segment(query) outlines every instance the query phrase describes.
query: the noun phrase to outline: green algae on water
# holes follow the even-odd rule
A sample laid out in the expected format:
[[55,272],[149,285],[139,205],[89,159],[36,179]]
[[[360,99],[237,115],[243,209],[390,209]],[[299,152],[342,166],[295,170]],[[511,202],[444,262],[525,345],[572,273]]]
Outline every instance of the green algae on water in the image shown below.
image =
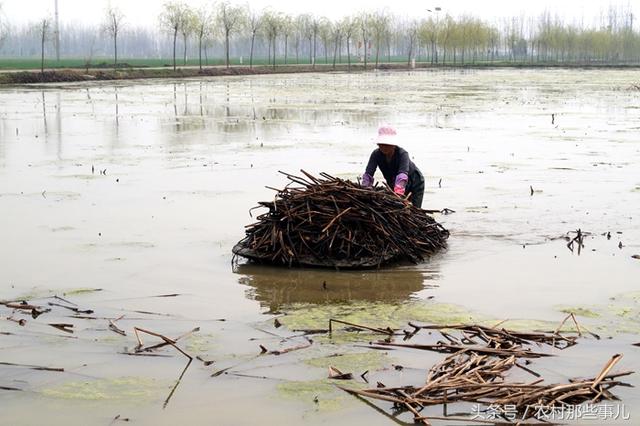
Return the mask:
[[[301,401],[307,403],[310,407],[315,407],[315,411],[322,412],[339,410],[345,407],[349,403],[355,400],[336,387],[336,382],[329,379],[312,381],[293,381],[282,383],[277,386],[278,396],[287,399]],[[364,387],[362,383],[349,382],[349,387],[356,388]]]
[[559,311],[564,313],[569,314],[573,313],[574,315],[589,318],[596,318],[600,317],[600,314],[588,308],[584,307],[578,307],[562,306],[558,308]]
[[376,351],[371,351],[367,352],[360,352],[337,354],[321,357],[308,359],[303,362],[314,367],[325,368],[332,366],[337,368],[345,373],[354,373],[354,375],[358,375],[367,370],[376,370],[382,368],[385,364],[389,364],[391,360],[386,354]]
[[313,304],[294,304],[282,309],[288,314],[280,318],[281,322],[291,330],[298,329],[312,329],[327,328],[329,319],[339,319],[358,324],[383,328],[387,327],[398,328],[406,325],[410,321],[414,321],[438,324],[467,323],[479,322],[483,318],[472,313],[463,307],[458,305],[421,301],[412,301],[399,304],[393,304],[381,302],[370,303],[366,302],[358,302],[346,304],[319,305]]
[[206,334],[199,333],[195,334],[192,334],[186,338],[186,344],[185,348],[189,353],[202,355],[207,353],[211,351],[215,346],[213,341],[215,337],[213,334]]
[[105,400],[134,401],[150,400],[161,396],[161,392],[164,392],[164,385],[158,383],[158,381],[151,378],[141,377],[126,376],[108,379],[102,379],[87,381],[75,381],[67,382],[55,387],[46,388],[41,390],[41,394],[47,397],[52,398],[74,400],[91,400],[96,401]]

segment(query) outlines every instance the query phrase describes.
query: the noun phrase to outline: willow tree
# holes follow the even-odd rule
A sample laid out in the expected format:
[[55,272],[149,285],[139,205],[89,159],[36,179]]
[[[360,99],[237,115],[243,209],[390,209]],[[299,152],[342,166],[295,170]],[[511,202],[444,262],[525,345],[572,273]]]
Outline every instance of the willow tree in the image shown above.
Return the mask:
[[288,41],[295,29],[295,24],[294,26],[293,18],[289,15],[283,15],[281,23],[281,32],[284,37],[284,64],[287,65],[288,57]]
[[124,18],[124,14],[117,8],[109,6],[106,10],[104,20],[103,26],[103,30],[113,39],[114,55],[114,68],[117,68],[118,48],[118,36],[121,30],[123,23]]
[[345,38],[347,51],[348,67],[348,71],[352,70],[351,69],[350,44],[350,43],[354,35],[357,30],[357,22],[353,19],[349,17],[345,17],[339,24],[342,29],[342,32]]
[[41,74],[44,74],[45,44],[45,42],[50,38],[51,18],[49,17],[44,17],[37,23],[35,28],[38,34],[41,44]]
[[329,63],[328,62],[328,49],[332,39],[333,31],[334,24],[330,20],[326,18],[321,18],[319,26],[319,35],[321,40],[323,44],[325,60],[325,64]]
[[419,28],[418,24],[415,20],[409,22],[407,30],[408,43],[407,66],[410,67],[415,54],[416,46],[418,42],[418,34]]
[[162,28],[172,33],[173,35],[173,69],[176,70],[176,44],[178,32],[180,31],[185,22],[187,7],[183,2],[168,2],[163,5],[163,10],[160,16],[160,23]]
[[313,19],[311,15],[307,14],[302,14],[297,17],[295,21],[296,30],[300,38],[300,40],[304,39],[308,40],[309,44],[309,63],[312,64],[313,62],[313,50],[312,46],[313,40],[313,34],[311,21]]
[[282,27],[282,14],[277,12],[267,11],[264,15],[264,30],[267,37],[271,46],[273,46],[273,53],[272,63],[274,70],[276,66],[276,40],[279,33]]
[[246,27],[250,34],[250,49],[249,62],[250,68],[252,68],[254,51],[255,38],[263,23],[263,15],[253,10],[247,5],[246,16]]
[[[202,56],[203,44],[206,48],[206,42],[212,31],[211,31],[213,23],[212,20],[212,16],[208,9],[204,7],[201,7],[195,11],[192,18],[193,20],[193,28],[198,41],[199,63],[199,69],[202,70]],[[206,50],[205,51],[205,58],[206,56]]]
[[332,25],[332,33],[331,35],[333,39],[334,43],[333,63],[332,67],[334,70],[336,66],[336,62],[338,51],[341,47],[341,41],[343,34],[343,27],[340,21]]
[[380,50],[384,39],[386,34],[389,30],[389,18],[387,14],[383,12],[378,12],[372,16],[371,23],[372,33],[374,40],[376,48],[375,61],[375,68],[377,68],[379,63]]
[[367,67],[367,46],[369,39],[369,34],[370,28],[369,30],[370,18],[369,13],[363,11],[358,17],[356,22],[359,30],[362,37],[363,48],[364,68],[366,71]]
[[240,30],[243,23],[244,13],[244,9],[238,6],[234,6],[225,1],[219,4],[218,3],[216,19],[224,36],[225,42],[225,64],[228,69],[230,66],[230,38],[233,33]]
[[196,13],[190,7],[186,6],[184,12],[182,23],[180,27],[180,32],[182,36],[183,40],[183,65],[187,66],[187,49],[188,39],[190,35],[196,33],[198,25]]
[[429,19],[422,22],[419,28],[418,33],[418,38],[421,44],[430,45],[430,59],[431,65],[438,64],[437,53],[437,37],[438,31],[437,22],[433,18],[429,18]]

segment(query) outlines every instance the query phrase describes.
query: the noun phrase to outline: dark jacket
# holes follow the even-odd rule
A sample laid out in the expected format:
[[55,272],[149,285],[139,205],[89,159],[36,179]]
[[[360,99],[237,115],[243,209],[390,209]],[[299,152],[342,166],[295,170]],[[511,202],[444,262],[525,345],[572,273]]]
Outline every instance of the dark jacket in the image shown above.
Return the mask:
[[407,187],[410,188],[422,183],[424,179],[421,172],[411,160],[407,151],[400,147],[396,147],[393,157],[388,161],[383,153],[379,149],[375,149],[371,154],[369,161],[366,168],[366,173],[373,177],[377,168],[379,168],[383,175],[387,184],[390,188],[394,188],[396,179],[399,173],[405,173],[408,177]]

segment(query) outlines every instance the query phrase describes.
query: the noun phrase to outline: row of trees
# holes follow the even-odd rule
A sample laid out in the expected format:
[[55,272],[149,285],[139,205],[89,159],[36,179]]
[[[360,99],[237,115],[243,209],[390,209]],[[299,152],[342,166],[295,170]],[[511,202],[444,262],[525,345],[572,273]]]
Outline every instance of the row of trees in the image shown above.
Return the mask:
[[[519,17],[490,23],[468,15],[454,18],[437,8],[422,19],[403,19],[384,11],[366,12],[336,20],[305,14],[293,16],[269,9],[260,11],[223,2],[211,6],[194,9],[179,1],[172,1],[164,4],[156,30],[134,27],[118,9],[109,7],[104,13],[104,23],[99,34],[93,28],[61,27],[61,47],[64,55],[91,59],[96,53],[106,56],[110,50],[116,66],[121,45],[127,57],[162,58],[170,52],[175,70],[179,54],[184,65],[189,57],[197,57],[200,67],[209,62],[209,54],[221,58],[228,68],[233,58],[247,58],[251,68],[257,55],[275,67],[277,61],[285,63],[333,63],[346,61],[349,67],[353,60],[377,67],[380,62],[423,60],[436,64],[460,64],[501,61],[540,63],[619,63],[640,62],[640,36],[633,28],[633,15],[629,8],[611,7],[595,25],[569,24],[547,12],[535,18]],[[0,4],[0,43],[6,40],[0,51],[7,56],[33,56],[37,50],[43,60],[52,25],[49,18],[44,18],[34,25],[20,28],[10,28],[2,14]]]

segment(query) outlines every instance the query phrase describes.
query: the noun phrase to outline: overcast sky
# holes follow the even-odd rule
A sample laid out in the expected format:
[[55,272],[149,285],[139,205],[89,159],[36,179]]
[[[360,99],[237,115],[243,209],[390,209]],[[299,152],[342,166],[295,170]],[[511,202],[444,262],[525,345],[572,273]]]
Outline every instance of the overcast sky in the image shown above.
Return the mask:
[[[546,10],[563,17],[569,21],[582,22],[586,25],[593,25],[600,15],[608,9],[610,5],[623,6],[631,9],[636,17],[640,10],[640,0],[545,0],[527,1],[505,0],[485,0],[481,1],[467,0],[428,1],[420,0],[254,0],[249,1],[231,0],[235,4],[249,4],[253,9],[260,10],[266,7],[271,7],[276,10],[293,14],[306,13],[337,18],[363,10],[375,11],[385,9],[397,15],[413,17],[427,17],[430,13],[427,9],[435,10],[435,7],[441,7],[441,14],[450,13],[453,17],[468,13],[490,21],[504,17],[521,16],[536,16]],[[60,17],[61,22],[79,22],[87,24],[97,24],[101,22],[104,10],[109,2],[108,0],[58,0]],[[12,23],[23,23],[36,20],[48,13],[53,14],[55,0],[0,0],[3,5],[4,14]],[[162,8],[163,0],[110,0],[111,4],[121,9],[125,15],[128,23],[137,26],[155,26],[158,15]],[[194,6],[212,3],[206,0],[184,0],[188,4]]]

